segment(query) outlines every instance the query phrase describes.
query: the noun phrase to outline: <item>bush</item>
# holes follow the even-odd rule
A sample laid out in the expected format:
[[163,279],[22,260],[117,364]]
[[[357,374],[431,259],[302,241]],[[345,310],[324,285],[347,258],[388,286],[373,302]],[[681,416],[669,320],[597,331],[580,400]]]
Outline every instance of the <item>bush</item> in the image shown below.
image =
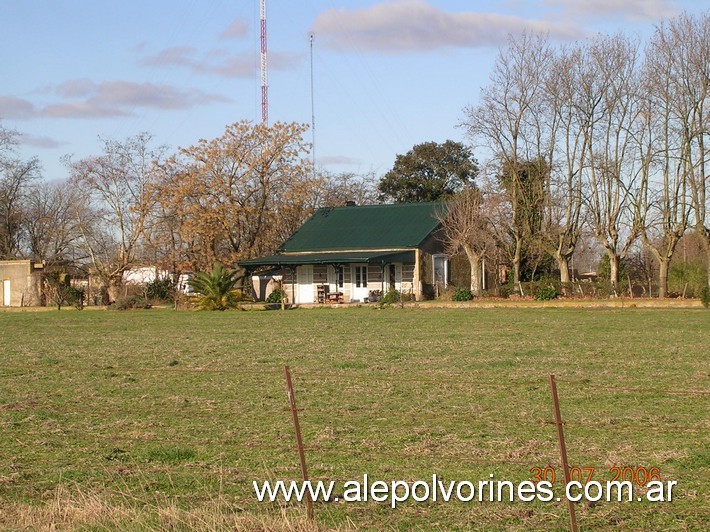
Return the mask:
[[470,289],[463,288],[457,288],[455,292],[452,297],[452,301],[469,301],[473,299],[473,295]]
[[117,298],[115,302],[108,308],[116,310],[150,309],[152,305],[151,305],[150,301],[140,294],[135,294],[124,297]]
[[67,273],[59,271],[53,271],[44,275],[45,294],[56,306],[59,311],[63,305],[72,305],[78,310],[82,310],[84,305],[84,292],[71,285],[70,277]]
[[391,287],[381,298],[381,302],[384,304],[392,304],[401,302],[402,299],[401,294],[399,291]]
[[164,279],[156,279],[145,285],[145,294],[148,299],[163,302],[171,301],[174,299],[175,291],[175,286],[172,280],[168,278]]
[[668,279],[668,291],[683,295],[684,293],[688,297],[699,297],[702,293],[703,288],[707,286],[707,270],[705,264],[698,262],[681,263],[671,266]]
[[558,293],[557,289],[553,286],[548,286],[546,287],[542,287],[537,290],[535,297],[536,301],[547,301],[556,299],[558,297]]
[[74,306],[78,310],[83,310],[84,306],[84,292],[76,288],[69,286],[67,293],[66,302]]
[[405,301],[411,301],[411,297],[409,294],[405,294],[399,291],[394,288],[390,288],[383,296],[381,291],[377,291],[379,294],[379,298],[377,301],[377,308],[381,308],[390,306],[394,304],[399,305],[403,307]]
[[279,288],[272,291],[266,299],[265,303],[281,303],[286,297],[285,291]]
[[701,302],[705,308],[706,308],[710,307],[710,287],[706,286],[705,286],[701,292],[700,298]]

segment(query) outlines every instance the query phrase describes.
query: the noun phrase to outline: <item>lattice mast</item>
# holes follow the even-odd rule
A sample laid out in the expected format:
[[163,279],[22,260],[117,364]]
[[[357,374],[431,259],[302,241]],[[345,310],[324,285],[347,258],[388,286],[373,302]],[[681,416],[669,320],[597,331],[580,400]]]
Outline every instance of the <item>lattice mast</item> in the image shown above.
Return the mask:
[[262,120],[263,124],[268,125],[268,93],[267,70],[267,36],[266,13],[266,0],[260,0],[260,28],[261,54],[261,92]]

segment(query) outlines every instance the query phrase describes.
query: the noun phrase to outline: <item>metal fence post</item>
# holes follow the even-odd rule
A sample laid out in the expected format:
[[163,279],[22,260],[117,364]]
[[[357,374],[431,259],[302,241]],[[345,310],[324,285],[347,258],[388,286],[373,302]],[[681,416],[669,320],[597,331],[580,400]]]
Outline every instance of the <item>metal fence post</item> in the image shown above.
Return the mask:
[[[308,476],[306,462],[298,416],[295,398],[289,366],[285,365],[284,368],[287,390],[293,421],[300,464],[303,482],[308,481]],[[308,520],[314,520],[314,515],[313,502],[311,498],[310,492],[306,489],[306,501]]]
[[[570,470],[568,462],[561,415],[555,379],[554,374],[550,374],[549,378],[556,424],[559,448],[564,474],[565,490],[570,481]],[[573,532],[578,532],[574,504],[569,498],[565,497],[569,513],[570,529]]]

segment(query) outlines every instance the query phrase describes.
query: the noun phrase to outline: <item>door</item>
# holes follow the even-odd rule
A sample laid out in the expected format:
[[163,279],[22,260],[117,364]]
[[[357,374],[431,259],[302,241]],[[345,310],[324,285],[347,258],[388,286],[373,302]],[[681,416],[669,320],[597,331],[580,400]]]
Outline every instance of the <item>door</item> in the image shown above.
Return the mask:
[[3,305],[6,306],[10,306],[11,302],[11,282],[9,279],[3,281]]
[[402,274],[402,263],[394,263],[389,265],[386,271],[387,279],[387,286],[389,290],[395,289],[401,292]]
[[363,302],[367,301],[369,294],[368,284],[367,265],[365,264],[362,265],[357,264],[353,265],[352,276],[351,300],[355,301],[355,300]]
[[437,254],[432,256],[433,260],[433,283],[437,290],[442,290],[446,288],[448,283],[448,257],[443,254]]
[[297,299],[296,303],[314,303],[313,271],[313,266],[310,265],[297,266]]

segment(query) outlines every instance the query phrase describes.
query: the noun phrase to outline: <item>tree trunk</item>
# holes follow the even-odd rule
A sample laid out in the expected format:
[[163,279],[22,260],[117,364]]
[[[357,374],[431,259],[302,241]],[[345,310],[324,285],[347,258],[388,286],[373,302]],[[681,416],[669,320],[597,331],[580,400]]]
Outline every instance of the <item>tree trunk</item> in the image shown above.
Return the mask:
[[113,277],[109,279],[107,290],[108,302],[111,303],[115,302],[121,295],[122,281],[122,276],[118,277]]
[[667,297],[667,293],[669,265],[670,259],[668,258],[664,258],[659,261],[659,298],[663,298]]
[[707,278],[707,287],[710,288],[710,233],[706,234],[704,241],[705,243],[706,258]]
[[607,255],[609,259],[610,269],[610,281],[614,290],[614,291],[618,293],[619,285],[619,280],[620,258],[615,252],[611,250],[607,250]]
[[570,283],[570,273],[568,261],[566,256],[559,255],[555,257],[557,262],[560,273],[560,279],[561,283]]
[[515,243],[515,248],[513,260],[513,278],[514,286],[517,288],[520,282],[520,269],[522,257],[522,239],[516,236]]
[[473,295],[478,296],[480,295],[482,287],[481,280],[481,256],[473,251],[472,249],[465,245],[464,250],[470,263],[470,288]]

